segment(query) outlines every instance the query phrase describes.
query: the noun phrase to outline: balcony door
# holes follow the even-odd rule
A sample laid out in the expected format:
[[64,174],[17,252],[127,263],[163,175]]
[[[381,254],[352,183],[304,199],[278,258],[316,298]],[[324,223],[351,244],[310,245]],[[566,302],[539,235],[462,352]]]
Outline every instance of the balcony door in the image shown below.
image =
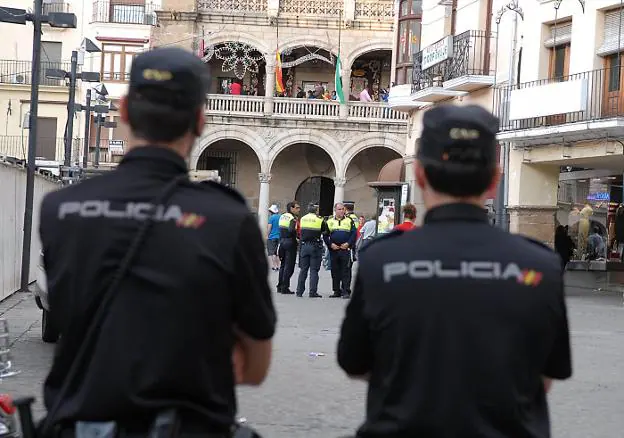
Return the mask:
[[[552,82],[566,81],[569,75],[570,55],[570,44],[562,44],[564,45],[559,45],[550,49],[550,54],[549,77]],[[566,114],[558,114],[556,115],[548,116],[546,119],[546,125],[557,125],[565,123],[566,119]]]
[[624,114],[624,94],[621,89],[622,79],[622,68],[617,65],[624,62],[624,54],[620,54],[619,59],[617,53],[608,56],[605,60],[604,81],[605,81],[602,111],[602,116],[614,116]]

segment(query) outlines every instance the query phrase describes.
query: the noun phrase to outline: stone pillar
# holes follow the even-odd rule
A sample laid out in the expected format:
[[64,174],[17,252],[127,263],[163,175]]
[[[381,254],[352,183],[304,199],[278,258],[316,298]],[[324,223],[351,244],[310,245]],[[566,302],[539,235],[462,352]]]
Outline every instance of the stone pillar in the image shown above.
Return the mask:
[[[348,107],[350,94],[351,82],[351,70],[350,66],[346,69],[343,65],[343,69],[341,70],[341,74],[343,89],[343,93],[345,100],[345,104],[340,105],[340,118],[345,119],[348,117]],[[346,62],[351,62],[350,60],[346,60]]]
[[262,232],[265,236],[267,227],[268,219],[268,213],[270,194],[270,187],[271,173],[260,173],[258,174],[260,185],[258,207],[258,216],[260,228]]
[[269,115],[273,114],[274,99],[275,89],[275,61],[269,58],[265,69],[266,73],[265,80],[265,91],[264,114]]
[[525,234],[549,245],[553,246],[556,218],[559,175],[559,165],[534,164],[524,160],[524,150],[511,147],[509,151],[509,174],[508,201],[507,210],[509,214],[510,225],[509,230],[515,233]]
[[334,198],[334,204],[338,202],[343,202],[344,200],[344,187],[346,183],[346,178],[334,178],[335,191]]
[[409,186],[409,193],[408,202],[412,203],[417,208],[417,215],[416,222],[418,225],[422,224],[426,213],[426,209],[422,197],[421,189],[417,185],[415,177],[415,155],[404,157],[405,167],[405,179]]

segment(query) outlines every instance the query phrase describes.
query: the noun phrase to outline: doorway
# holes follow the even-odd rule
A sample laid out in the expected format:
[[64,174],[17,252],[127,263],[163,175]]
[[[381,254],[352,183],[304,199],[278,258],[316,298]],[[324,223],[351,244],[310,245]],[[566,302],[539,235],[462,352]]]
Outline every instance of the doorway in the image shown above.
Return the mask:
[[300,184],[296,192],[295,198],[300,204],[302,208],[302,214],[307,214],[307,207],[309,203],[313,203],[315,202],[319,204],[319,214],[322,216],[329,216],[333,214],[334,189],[335,190],[333,179],[321,176],[314,176],[306,179]]
[[602,113],[602,117],[616,116],[621,114],[624,107],[624,93],[622,93],[621,86],[624,69],[623,71],[620,66],[621,62],[621,58],[617,53],[607,57],[605,61],[605,66],[604,91]]
[[36,157],[41,159],[52,160],[56,160],[57,136],[57,118],[37,117],[37,134]]

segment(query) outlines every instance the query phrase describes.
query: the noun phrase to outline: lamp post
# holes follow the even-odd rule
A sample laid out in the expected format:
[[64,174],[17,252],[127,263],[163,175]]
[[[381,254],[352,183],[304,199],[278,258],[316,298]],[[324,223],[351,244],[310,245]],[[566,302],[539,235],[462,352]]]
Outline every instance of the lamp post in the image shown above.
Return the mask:
[[96,143],[94,165],[95,168],[99,168],[100,150],[101,135],[101,131],[102,127],[107,128],[115,128],[117,125],[117,123],[113,121],[107,121],[105,116],[101,114],[97,114],[96,119]]
[[34,0],[33,12],[29,13],[23,9],[4,7],[0,8],[0,22],[24,25],[30,20],[33,24],[33,42],[31,76],[30,121],[30,131],[28,149],[25,206],[24,210],[22,256],[20,291],[28,291],[30,268],[30,259],[32,232],[32,219],[34,196],[34,181],[36,154],[37,122],[40,66],[41,45],[42,23],[48,23],[51,27],[62,28],[77,28],[77,17],[72,13],[52,12],[46,15],[42,14],[43,0]]
[[[75,109],[75,102],[76,80],[80,79],[85,82],[100,82],[100,74],[96,72],[84,72],[77,73],[78,59],[78,51],[72,51],[71,60],[71,68],[69,72],[61,69],[46,69],[46,78],[57,79],[69,79],[69,91],[67,128],[65,133],[64,144],[64,167],[71,167],[71,150],[73,134],[73,125]],[[92,53],[102,51],[92,43],[90,44],[83,44],[87,52]]]

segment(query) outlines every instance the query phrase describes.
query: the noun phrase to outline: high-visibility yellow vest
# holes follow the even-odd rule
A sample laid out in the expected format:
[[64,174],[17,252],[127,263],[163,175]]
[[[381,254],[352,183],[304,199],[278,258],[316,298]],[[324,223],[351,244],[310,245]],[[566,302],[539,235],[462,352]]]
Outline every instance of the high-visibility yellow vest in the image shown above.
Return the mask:
[[328,229],[330,233],[334,231],[343,231],[350,232],[352,228],[353,224],[352,219],[346,217],[339,221],[339,220],[333,217],[329,219],[328,218],[327,223]]
[[301,230],[307,229],[310,230],[315,230],[320,231],[322,228],[323,218],[313,213],[309,213],[301,218],[300,222],[300,226]]
[[288,229],[290,226],[291,221],[296,218],[290,213],[285,213],[281,215],[278,224],[279,222],[279,228],[284,228]]
[[355,213],[351,213],[346,217],[349,217],[353,222],[356,228],[356,230],[359,226],[359,219]]

